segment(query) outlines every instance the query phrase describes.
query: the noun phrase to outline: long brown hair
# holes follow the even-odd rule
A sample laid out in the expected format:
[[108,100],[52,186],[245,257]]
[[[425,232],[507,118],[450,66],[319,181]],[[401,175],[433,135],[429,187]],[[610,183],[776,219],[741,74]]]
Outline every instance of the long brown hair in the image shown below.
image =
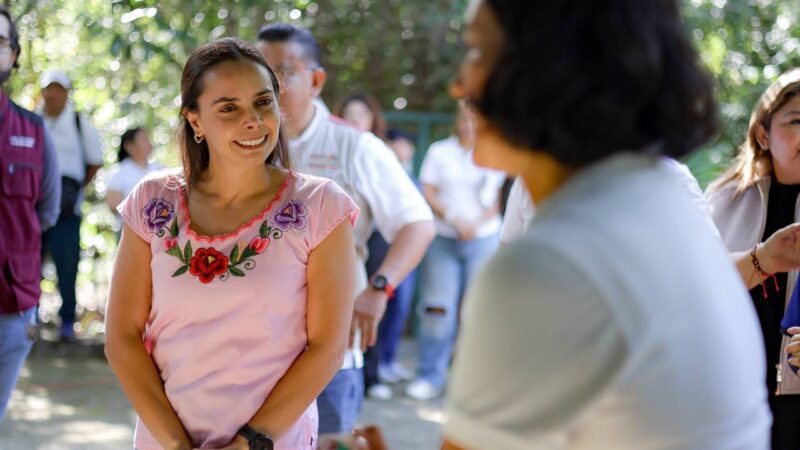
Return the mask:
[[757,138],[757,133],[759,126],[763,126],[765,130],[769,131],[772,119],[776,112],[795,96],[800,93],[800,69],[795,69],[782,75],[762,94],[751,115],[749,123],[746,141],[741,145],[735,163],[721,177],[710,186],[710,190],[717,189],[731,182],[737,182],[736,195],[740,194],[755,184],[758,179],[773,172],[773,163],[770,149],[762,147]]
[[[197,111],[199,98],[203,91],[203,80],[206,73],[216,65],[229,60],[250,60],[266,68],[269,73],[275,94],[280,93],[281,85],[276,73],[252,44],[237,38],[223,38],[204,45],[193,52],[183,68],[181,80],[181,103],[180,122],[178,128],[178,143],[181,150],[184,175],[189,188],[195,186],[203,172],[209,167],[209,151],[206,139],[199,143],[194,140],[194,132],[184,114],[187,111]],[[287,141],[281,126],[275,147],[264,163],[268,165],[290,168],[290,160]]]

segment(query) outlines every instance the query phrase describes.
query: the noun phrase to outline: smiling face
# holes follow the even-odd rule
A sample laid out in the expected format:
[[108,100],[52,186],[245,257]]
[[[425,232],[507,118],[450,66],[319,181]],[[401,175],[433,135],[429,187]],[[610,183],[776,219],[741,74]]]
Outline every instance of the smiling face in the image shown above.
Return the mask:
[[762,126],[758,133],[759,141],[762,147],[770,150],[775,176],[780,183],[787,184],[800,184],[800,94],[796,94],[791,98],[779,109],[774,113],[767,130]]
[[197,136],[201,136],[206,140],[209,150],[209,165],[222,164],[226,166],[236,166],[262,164],[275,148],[278,138],[280,123],[280,113],[271,77],[267,69],[256,62],[246,59],[225,61],[214,66],[206,72],[202,79],[203,90],[197,101],[197,111],[184,111],[186,118]]

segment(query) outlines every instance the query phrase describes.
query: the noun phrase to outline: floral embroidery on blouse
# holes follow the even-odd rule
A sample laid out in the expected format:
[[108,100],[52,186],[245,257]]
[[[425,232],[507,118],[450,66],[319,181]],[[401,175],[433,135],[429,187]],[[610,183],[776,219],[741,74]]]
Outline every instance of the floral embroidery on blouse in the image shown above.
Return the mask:
[[173,205],[162,198],[151,198],[142,210],[143,218],[145,224],[151,233],[156,233],[159,237],[163,237],[164,233],[163,228],[172,221],[175,216],[174,208]]
[[222,281],[228,280],[229,276],[244,277],[247,271],[252,270],[256,265],[254,257],[265,252],[273,239],[281,239],[284,233],[292,228],[301,229],[306,228],[307,210],[300,200],[292,200],[286,203],[261,224],[258,236],[253,237],[249,243],[237,242],[229,254],[225,254],[213,247],[202,247],[194,250],[190,239],[184,246],[180,246],[178,220],[172,204],[161,198],[155,198],[150,200],[143,210],[144,221],[150,231],[160,237],[168,236],[163,242],[163,249],[165,253],[176,258],[181,262],[181,266],[171,275],[177,277],[188,273],[197,277],[205,285],[218,277]]
[[303,229],[306,225],[307,210],[300,200],[292,200],[285,204],[272,215],[272,222],[275,227],[276,228],[282,231],[287,231],[291,228]]

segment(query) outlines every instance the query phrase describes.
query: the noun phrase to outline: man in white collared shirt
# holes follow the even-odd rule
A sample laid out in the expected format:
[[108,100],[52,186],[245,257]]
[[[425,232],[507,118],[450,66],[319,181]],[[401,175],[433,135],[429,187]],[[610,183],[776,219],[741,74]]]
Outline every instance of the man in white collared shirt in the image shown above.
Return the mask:
[[[394,289],[420,261],[434,235],[433,216],[425,201],[404,171],[396,157],[381,140],[371,133],[359,131],[331,115],[319,105],[318,97],[324,85],[326,74],[320,63],[320,48],[313,36],[306,30],[287,24],[275,24],[263,27],[259,33],[257,46],[268,62],[283,77],[284,87],[279,100],[281,110],[287,120],[282,124],[289,132],[292,163],[298,171],[331,179],[346,191],[359,206],[360,212],[354,231],[357,257],[356,297],[351,337],[357,347],[361,335],[361,351],[374,344],[377,337],[377,327]],[[357,348],[347,351],[342,368],[317,399],[320,434],[350,433],[358,415],[363,397],[362,356]],[[375,226],[390,244],[386,258],[372,279],[368,281],[364,265],[367,254],[366,243]]]
[[61,338],[68,341],[74,338],[73,326],[75,321],[76,293],[76,282],[80,252],[80,231],[81,215],[80,207],[83,197],[83,189],[92,179],[103,162],[102,147],[96,131],[90,122],[76,111],[68,96],[72,85],[70,79],[60,71],[53,70],[42,73],[40,81],[44,103],[38,112],[43,118],[48,131],[53,136],[61,173],[62,191],[61,213],[56,225],[43,234],[43,253],[49,251],[52,255],[57,271],[59,289],[62,300],[62,305],[59,314],[61,318]]

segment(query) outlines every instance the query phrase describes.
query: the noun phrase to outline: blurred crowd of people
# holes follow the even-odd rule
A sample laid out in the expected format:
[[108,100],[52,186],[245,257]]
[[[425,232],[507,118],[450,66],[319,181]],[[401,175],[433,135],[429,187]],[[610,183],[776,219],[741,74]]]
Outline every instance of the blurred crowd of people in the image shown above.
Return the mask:
[[[784,73],[760,96],[734,165],[704,191],[681,160],[713,137],[718,127],[712,84],[687,36],[676,0],[561,3],[473,0],[467,10],[466,53],[449,91],[457,102],[451,136],[431,144],[419,158],[413,132],[388,126],[377,100],[365,92],[352,93],[329,110],[320,97],[328,80],[320,47],[310,30],[284,23],[265,24],[251,41],[227,37],[201,46],[188,59],[182,72],[178,140],[183,167],[167,169],[155,162],[148,129],[135,126],[121,135],[116,164],[108,171],[105,199],[120,229],[106,316],[106,356],[137,416],[135,449],[247,449],[382,448],[379,430],[352,432],[371,419],[360,414],[364,398],[391,400],[400,382],[407,397],[422,401],[447,396],[444,449],[799,449],[800,445],[800,223],[800,68]],[[40,74],[41,106],[33,113],[0,96],[0,421],[35,334],[42,258],[53,258],[61,301],[59,332],[64,343],[74,342],[83,193],[103,164],[104,148],[91,121],[69,100],[74,80],[57,69]],[[10,77],[22,48],[10,13],[0,6],[0,84]],[[406,367],[398,359],[399,344],[413,328],[417,363]]]

